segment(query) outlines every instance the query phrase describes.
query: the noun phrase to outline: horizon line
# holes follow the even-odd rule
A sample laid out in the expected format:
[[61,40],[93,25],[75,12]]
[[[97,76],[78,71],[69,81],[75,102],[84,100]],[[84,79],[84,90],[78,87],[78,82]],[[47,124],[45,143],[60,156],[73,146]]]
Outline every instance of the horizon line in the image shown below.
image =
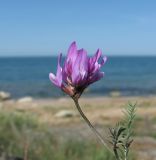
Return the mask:
[[[58,55],[7,55],[1,56],[0,54],[0,58],[35,58],[50,57],[58,57]],[[137,54],[138,55],[130,54],[132,55],[127,54],[129,55],[117,54],[113,55],[115,54],[111,54],[109,55],[105,55],[108,57],[156,57],[156,55],[149,54],[147,55],[139,55]],[[61,55],[64,57],[66,57],[66,55]],[[94,55],[89,55],[89,57],[92,56]]]

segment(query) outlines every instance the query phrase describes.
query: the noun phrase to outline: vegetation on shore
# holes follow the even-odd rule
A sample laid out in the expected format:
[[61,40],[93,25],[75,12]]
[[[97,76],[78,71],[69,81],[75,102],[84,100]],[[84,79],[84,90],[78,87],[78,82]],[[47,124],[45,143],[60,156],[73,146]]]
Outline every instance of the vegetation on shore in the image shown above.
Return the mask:
[[[60,160],[114,160],[114,156],[107,151],[99,144],[95,141],[94,136],[88,137],[87,135],[90,131],[86,126],[82,126],[83,122],[80,117],[74,116],[76,117],[56,118],[55,116],[59,111],[72,109],[72,103],[64,98],[60,100],[42,101],[41,100],[24,103],[19,103],[15,101],[7,101],[1,103],[0,112],[0,155],[7,155],[13,157],[25,157],[31,160],[37,159],[38,160],[50,160],[48,159]],[[138,98],[138,103],[137,114],[134,125],[135,132],[134,139],[135,141],[132,152],[136,154],[140,159],[151,160],[155,152],[155,140],[156,142],[155,133],[155,114],[156,110],[155,107],[156,102],[155,98],[149,98],[145,100],[144,98]],[[100,99],[86,99],[82,100],[84,112],[87,114],[96,127],[101,131],[103,127],[109,127],[114,125],[116,121],[119,121],[123,115],[122,111],[125,106],[121,105],[126,103],[127,99],[119,98],[110,99],[106,98]],[[138,159],[131,156],[129,160]],[[134,102],[136,98],[130,100]],[[67,137],[67,130],[69,135]],[[98,100],[98,106],[96,104]]]
[[33,159],[42,160],[47,160],[51,159],[58,160],[108,160],[114,160],[114,156],[108,151],[100,145],[93,141],[87,141],[89,140],[84,141],[79,139],[65,139],[61,142],[57,136],[52,134],[50,126],[43,124],[39,123],[36,118],[27,114],[23,114],[16,112],[11,112],[1,111],[0,114],[0,152],[1,156],[20,157],[26,160],[35,160]]

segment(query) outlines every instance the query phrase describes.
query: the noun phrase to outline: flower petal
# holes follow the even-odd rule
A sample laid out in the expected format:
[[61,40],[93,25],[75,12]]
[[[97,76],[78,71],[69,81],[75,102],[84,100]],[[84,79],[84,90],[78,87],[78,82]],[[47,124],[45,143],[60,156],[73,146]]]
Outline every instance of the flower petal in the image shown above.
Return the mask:
[[61,62],[62,54],[60,54],[58,58],[58,60],[57,71],[56,76],[52,73],[49,74],[49,78],[54,85],[58,87],[61,87],[62,85],[62,69],[60,64]]
[[94,57],[93,56],[94,62],[94,63],[99,60],[100,56],[101,58],[102,51],[99,49],[98,49]]
[[100,67],[104,65],[106,63],[107,59],[107,57],[105,55],[102,59],[101,64],[100,62]]
[[98,61],[101,56],[102,53],[101,50],[98,49],[94,56],[89,59],[89,70],[91,73],[94,69],[95,71],[95,65]]
[[66,62],[67,63],[68,63],[70,59],[72,64],[75,62],[77,55],[77,48],[75,40],[74,43],[73,41],[68,50],[68,52]]
[[99,80],[104,76],[104,72],[97,72],[97,73],[93,75],[89,78],[88,83],[91,84]]
[[60,54],[58,58],[58,62],[57,69],[56,78],[58,82],[59,87],[61,87],[62,83],[62,68],[60,64],[61,62],[62,54]]
[[55,86],[60,87],[56,77],[53,73],[49,73],[49,78],[50,80]]
[[78,51],[78,52],[76,60],[72,68],[72,83],[76,85],[77,84],[81,85],[82,82],[83,84],[83,81],[87,78],[88,70],[88,63],[87,52],[83,49],[79,50]]
[[77,49],[76,42],[72,42],[72,44],[70,46],[68,50],[67,57],[64,64],[63,71],[63,79],[66,83],[67,81],[67,79],[71,79],[72,69],[72,67],[75,62],[77,55]]
[[57,79],[62,82],[62,68],[60,64],[61,63],[62,55],[61,53],[58,58],[57,72],[56,75]]

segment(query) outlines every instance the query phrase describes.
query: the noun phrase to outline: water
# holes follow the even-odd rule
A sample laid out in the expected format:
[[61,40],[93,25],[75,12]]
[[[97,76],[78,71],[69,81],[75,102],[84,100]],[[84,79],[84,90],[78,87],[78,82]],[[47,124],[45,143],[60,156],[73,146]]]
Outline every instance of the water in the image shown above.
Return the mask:
[[[105,73],[105,77],[101,80],[97,82],[90,86],[88,92],[84,93],[87,95],[109,95],[113,91],[117,91],[121,92],[121,94],[126,96],[131,95],[151,95],[156,94],[156,57],[108,57],[108,60],[106,64],[103,68],[103,70]],[[57,58],[55,57],[31,57],[27,58],[0,58],[0,90],[6,91],[11,93],[12,97],[15,98],[26,96],[41,97],[56,97],[65,95],[61,91],[53,86],[50,82],[48,76],[49,72],[55,72],[56,68]]]

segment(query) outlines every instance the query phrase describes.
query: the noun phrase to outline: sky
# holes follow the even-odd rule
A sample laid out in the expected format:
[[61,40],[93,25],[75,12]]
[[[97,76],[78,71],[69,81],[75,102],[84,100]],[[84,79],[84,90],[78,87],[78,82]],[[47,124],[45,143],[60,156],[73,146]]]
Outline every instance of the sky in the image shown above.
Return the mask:
[[92,55],[98,48],[102,49],[103,53],[107,55],[156,55],[156,0],[0,0],[0,56],[33,56],[56,55],[61,52],[65,55],[71,42],[76,41],[79,48],[85,48]]

